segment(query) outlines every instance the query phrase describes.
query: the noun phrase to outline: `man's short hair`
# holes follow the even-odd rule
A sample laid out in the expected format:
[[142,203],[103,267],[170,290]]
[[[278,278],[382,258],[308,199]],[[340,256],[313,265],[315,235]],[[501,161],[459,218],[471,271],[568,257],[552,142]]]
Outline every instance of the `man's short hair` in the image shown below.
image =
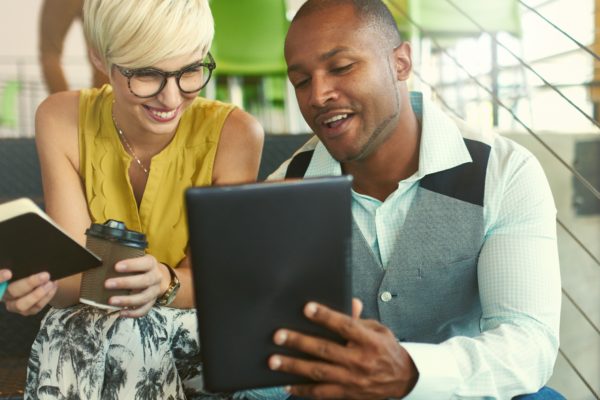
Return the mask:
[[402,41],[396,22],[387,6],[380,0],[307,0],[300,8],[296,14],[293,21],[297,20],[330,7],[348,4],[352,6],[356,13],[357,17],[370,26],[381,35],[382,42],[387,44],[393,48],[399,45]]

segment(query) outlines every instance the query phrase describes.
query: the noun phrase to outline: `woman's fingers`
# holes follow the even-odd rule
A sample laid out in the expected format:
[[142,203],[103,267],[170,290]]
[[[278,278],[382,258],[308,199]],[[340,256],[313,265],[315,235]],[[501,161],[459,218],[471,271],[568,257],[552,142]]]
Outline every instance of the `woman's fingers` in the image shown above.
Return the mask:
[[148,303],[153,304],[156,300],[158,293],[157,289],[153,287],[149,287],[142,291],[135,291],[128,295],[122,296],[114,296],[109,299],[109,304],[120,307],[135,308],[139,307]]
[[0,282],[4,282],[9,280],[12,278],[12,274],[10,270],[6,269],[0,269]]
[[119,289],[142,290],[156,285],[160,285],[162,276],[159,269],[159,264],[155,258],[150,255],[121,261],[115,264],[116,271],[125,274],[134,274],[108,279],[105,283],[106,289]]
[[131,290],[131,294],[123,296],[114,296],[109,299],[109,304],[123,308],[120,314],[125,317],[140,317],[147,314],[161,294],[161,281],[163,276],[160,270],[160,265],[156,259],[150,255],[144,255],[146,256],[120,261],[114,265],[117,272],[132,275],[127,275],[116,277],[106,280],[105,285],[106,289],[120,289]]
[[9,296],[14,299],[22,297],[27,295],[33,291],[37,288],[44,285],[50,281],[50,276],[48,272],[43,272],[15,281],[16,282],[11,282],[7,290],[7,297]]
[[14,292],[11,288],[16,283],[9,285],[4,301],[5,301],[7,310],[27,316],[28,315],[32,315],[38,312],[50,301],[55,294],[58,286],[55,282],[49,281],[35,288],[27,294],[15,297]]
[[137,308],[131,308],[125,309],[120,312],[120,315],[123,317],[137,318],[141,317],[145,315],[150,311],[154,304],[154,302],[150,302],[143,305]]

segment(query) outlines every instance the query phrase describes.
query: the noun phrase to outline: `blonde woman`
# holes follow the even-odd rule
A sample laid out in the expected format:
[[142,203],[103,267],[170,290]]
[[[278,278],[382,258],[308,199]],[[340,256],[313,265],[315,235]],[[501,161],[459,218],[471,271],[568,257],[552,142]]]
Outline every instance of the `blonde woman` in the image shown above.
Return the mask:
[[87,0],[84,5],[84,27],[94,64],[110,78],[110,84],[98,89],[64,92],[52,95],[40,105],[36,117],[36,140],[41,164],[47,213],[83,244],[85,230],[93,223],[102,223],[109,219],[124,221],[128,228],[146,233],[149,244],[146,256],[117,262],[117,271],[138,273],[132,276],[110,279],[104,283],[107,288],[132,289],[132,295],[111,297],[110,303],[124,308],[121,312],[110,313],[78,303],[81,275],[74,276],[55,282],[45,273],[10,284],[5,299],[8,309],[26,315],[36,313],[49,303],[52,307],[45,318],[32,350],[27,379],[26,397],[100,399],[169,398],[178,399],[203,397],[195,314],[193,304],[189,258],[186,254],[187,236],[183,206],[183,191],[188,186],[248,182],[256,179],[263,140],[263,130],[254,118],[231,105],[197,97],[207,83],[215,66],[209,52],[213,34],[213,20],[206,0]]

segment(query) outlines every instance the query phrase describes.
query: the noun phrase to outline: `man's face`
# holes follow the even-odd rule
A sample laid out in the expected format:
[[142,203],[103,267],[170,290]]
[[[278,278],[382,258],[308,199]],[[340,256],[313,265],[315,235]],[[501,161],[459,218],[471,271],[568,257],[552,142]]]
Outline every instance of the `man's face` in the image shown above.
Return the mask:
[[287,36],[285,50],[289,79],[294,86],[299,105],[304,118],[335,159],[341,162],[363,160],[373,152],[397,126],[399,118],[400,100],[398,89],[399,82],[392,48],[386,51],[379,34],[356,17],[351,5],[330,7],[303,17],[293,23]]

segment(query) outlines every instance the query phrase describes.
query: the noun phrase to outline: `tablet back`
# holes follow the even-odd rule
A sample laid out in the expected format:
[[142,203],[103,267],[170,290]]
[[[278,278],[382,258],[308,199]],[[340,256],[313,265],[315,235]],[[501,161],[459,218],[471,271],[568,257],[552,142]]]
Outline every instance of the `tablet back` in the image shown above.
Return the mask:
[[269,370],[267,360],[272,353],[295,354],[273,344],[272,336],[277,328],[286,328],[343,341],[324,329],[308,321],[301,313],[305,304],[313,300],[349,314],[351,310],[351,280],[348,260],[351,242],[351,177],[333,177],[327,178],[221,187],[189,188],[186,193],[194,282],[205,386],[208,390],[217,392],[307,382],[305,378]]

